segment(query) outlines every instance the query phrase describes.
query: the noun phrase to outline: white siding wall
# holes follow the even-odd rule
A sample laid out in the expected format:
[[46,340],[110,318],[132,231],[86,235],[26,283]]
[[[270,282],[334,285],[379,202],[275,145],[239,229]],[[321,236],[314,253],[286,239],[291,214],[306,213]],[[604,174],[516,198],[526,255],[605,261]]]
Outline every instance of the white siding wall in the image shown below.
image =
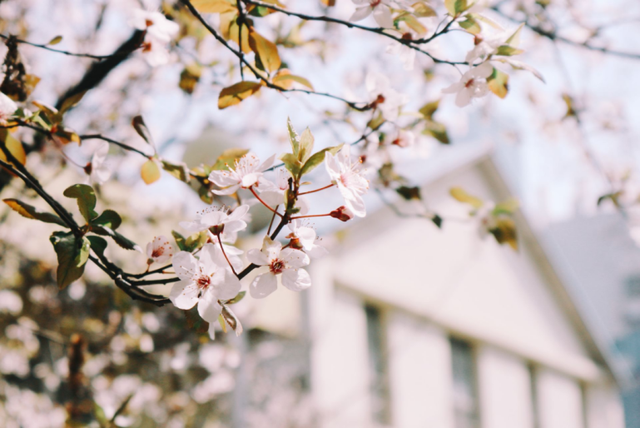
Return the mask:
[[587,428],[599,428],[624,427],[624,415],[617,389],[612,385],[592,385],[587,388],[587,415],[588,421]]
[[451,396],[451,355],[448,337],[443,331],[414,318],[394,311],[388,316],[389,360],[393,426],[401,428],[453,428]]
[[480,346],[477,351],[477,366],[479,395],[480,399],[482,428],[533,428],[533,408],[531,394],[531,387],[529,371],[525,362],[514,356],[488,346]]
[[366,320],[361,300],[338,289],[335,294],[324,320],[322,327],[313,329],[312,362],[312,382],[321,426],[335,428],[366,427],[370,426],[370,412]]
[[575,380],[552,371],[542,369],[538,371],[537,379],[537,383],[539,394],[540,428],[584,428],[582,401],[582,394],[579,384]]

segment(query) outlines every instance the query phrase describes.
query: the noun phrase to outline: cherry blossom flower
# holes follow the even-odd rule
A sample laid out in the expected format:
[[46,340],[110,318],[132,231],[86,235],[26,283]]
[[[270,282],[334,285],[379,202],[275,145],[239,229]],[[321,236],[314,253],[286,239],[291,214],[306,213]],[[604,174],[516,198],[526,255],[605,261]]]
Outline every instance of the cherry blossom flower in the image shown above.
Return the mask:
[[394,55],[398,55],[400,61],[403,65],[403,70],[410,71],[414,69],[415,60],[416,56],[416,51],[407,45],[397,42],[393,42],[386,47],[386,52]]
[[264,241],[262,250],[254,249],[248,251],[247,256],[248,260],[255,265],[268,267],[269,271],[258,276],[254,279],[250,286],[250,293],[253,298],[263,298],[269,295],[275,291],[277,287],[277,275],[281,275],[281,281],[283,286],[293,291],[300,291],[310,287],[311,283],[309,273],[301,267],[308,265],[310,261],[308,255],[301,251],[296,249],[288,248],[283,249],[281,244],[266,237]]
[[380,27],[387,28],[393,28],[393,21],[390,7],[394,3],[388,0],[352,0],[356,6],[356,10],[350,18],[350,21],[359,21],[364,19],[373,13],[374,18]]
[[99,143],[98,147],[95,151],[92,156],[91,162],[86,165],[84,169],[85,173],[89,176],[89,182],[96,184],[103,184],[110,178],[112,173],[111,168],[107,165],[106,160],[109,150],[109,143],[103,141]]
[[250,152],[235,161],[234,167],[228,166],[229,170],[217,171],[213,171],[209,176],[209,180],[219,187],[221,187],[221,190],[213,190],[213,194],[224,195],[229,195],[234,193],[240,188],[248,188],[254,185],[258,185],[263,175],[264,171],[273,164],[275,158],[275,154],[261,164],[258,157],[254,153]]
[[366,208],[362,196],[368,189],[369,183],[360,170],[360,162],[352,160],[350,154],[350,146],[346,145],[335,156],[328,151],[325,158],[325,165],[333,183],[336,184],[344,199],[346,207],[356,216],[363,217],[366,215]]
[[152,241],[147,244],[146,251],[148,259],[148,264],[150,265],[153,263],[165,263],[172,258],[174,253],[174,249],[168,238],[162,235],[155,237]]
[[142,46],[142,50],[148,63],[152,66],[162,65],[168,62],[168,53],[167,46],[171,39],[177,35],[179,30],[179,25],[176,23],[167,19],[162,13],[155,11],[147,11],[140,9],[135,9],[129,23],[133,27],[139,30],[146,32],[144,41]]
[[0,91],[0,125],[6,125],[9,117],[11,117],[18,107],[14,101],[3,93]]
[[249,220],[250,222],[249,206],[243,204],[231,211],[228,207],[211,207],[197,213],[197,217],[195,221],[187,221],[178,223],[182,228],[191,233],[195,233],[207,230],[211,233],[212,238],[219,234],[223,242],[227,242],[232,243],[236,241],[238,232],[245,229]]
[[[283,204],[285,191],[289,189],[288,181],[291,176],[289,172],[284,168],[278,168],[276,171],[275,183],[267,180],[266,179],[260,182],[260,191],[261,189],[260,198],[272,207]],[[309,211],[309,206],[306,197],[302,196],[298,198],[296,206],[300,209],[298,214],[303,215]]]
[[397,137],[393,140],[391,144],[395,145],[402,148],[413,147],[416,143],[416,138],[414,133],[410,131],[406,130],[400,130]]
[[309,257],[314,258],[320,257],[327,254],[328,252],[326,248],[317,244],[317,240],[318,240],[315,229],[304,222],[300,220],[294,220],[288,224],[288,227],[291,232],[287,237],[287,239],[291,239],[291,247],[305,252]]
[[187,310],[192,308],[197,304],[198,312],[202,318],[209,323],[209,334],[212,340],[215,336],[214,327],[222,310],[219,300],[226,300],[231,299],[237,295],[241,287],[240,281],[231,271],[225,261],[221,259],[220,255],[212,244],[205,244],[200,253],[198,259],[188,252],[182,251],[173,256],[173,266],[180,281],[174,284],[170,294],[170,299],[174,305],[180,309]]
[[408,102],[408,97],[404,94],[398,92],[391,88],[389,78],[381,73],[371,72],[366,76],[365,83],[366,87],[371,97],[371,102],[382,114],[385,119],[389,121],[393,121],[397,119],[400,107]]
[[470,69],[462,75],[460,81],[442,90],[443,93],[457,93],[456,100],[456,106],[463,107],[469,104],[472,99],[482,97],[488,93],[488,85],[486,80],[493,72],[493,67],[489,62],[485,62]]

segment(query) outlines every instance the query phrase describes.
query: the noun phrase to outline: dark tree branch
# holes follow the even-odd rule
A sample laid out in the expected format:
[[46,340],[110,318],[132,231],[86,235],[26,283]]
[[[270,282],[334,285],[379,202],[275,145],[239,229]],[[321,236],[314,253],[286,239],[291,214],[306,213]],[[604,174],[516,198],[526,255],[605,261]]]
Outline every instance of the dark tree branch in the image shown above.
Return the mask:
[[[24,40],[14,38],[15,42],[31,46],[40,48],[45,50],[62,54],[69,56],[94,59],[97,60],[103,60],[111,58],[115,56],[122,55],[128,55],[128,53],[122,52],[118,53],[118,52],[108,55],[98,55],[83,53],[76,53],[68,51],[57,49],[44,44],[38,44],[34,43]],[[5,39],[9,39],[9,36],[0,33],[0,38]]]

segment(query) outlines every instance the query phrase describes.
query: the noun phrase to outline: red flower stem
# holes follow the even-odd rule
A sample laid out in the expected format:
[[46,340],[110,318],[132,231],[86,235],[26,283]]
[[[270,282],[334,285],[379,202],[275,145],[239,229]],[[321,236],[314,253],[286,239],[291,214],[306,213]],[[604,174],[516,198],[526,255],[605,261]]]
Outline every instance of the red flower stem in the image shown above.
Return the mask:
[[324,214],[306,215],[299,216],[295,216],[290,218],[291,220],[298,219],[306,218],[321,217],[326,217],[331,216],[331,213],[328,213]]
[[248,188],[252,193],[262,204],[276,215],[280,216],[282,218],[283,216],[271,207],[259,197],[259,196],[255,191],[252,186]]
[[271,232],[271,229],[273,225],[273,224],[279,205],[277,205],[275,209],[275,211],[273,215],[268,228],[267,234],[268,236]]
[[223,254],[233,273],[236,277],[238,276],[226,253],[224,249],[223,242],[222,244],[220,234],[217,234],[218,242],[222,251]]
[[302,192],[298,194],[299,196],[313,193],[317,192],[333,187],[335,184],[332,183],[324,187],[309,191],[305,192]]

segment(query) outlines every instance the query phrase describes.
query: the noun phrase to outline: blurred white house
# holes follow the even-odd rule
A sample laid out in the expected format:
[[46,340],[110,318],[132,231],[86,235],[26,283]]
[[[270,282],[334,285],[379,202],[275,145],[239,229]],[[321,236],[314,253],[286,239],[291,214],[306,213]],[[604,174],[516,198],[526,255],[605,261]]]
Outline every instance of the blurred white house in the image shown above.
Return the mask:
[[[445,218],[442,230],[424,218],[400,218],[388,208],[382,208],[341,231],[343,242],[330,255],[311,264],[313,287],[299,295],[281,289],[255,307],[254,326],[306,342],[308,389],[315,409],[314,424],[322,427],[531,428],[623,428],[624,421],[617,383],[603,352],[590,333],[568,293],[523,217],[518,214],[519,252],[498,245],[493,238],[479,239],[474,223],[466,220],[469,208],[449,197],[449,188],[458,186],[484,199],[502,201],[511,196],[487,152],[436,168],[422,189],[430,208]],[[282,311],[283,304],[292,310]]]

